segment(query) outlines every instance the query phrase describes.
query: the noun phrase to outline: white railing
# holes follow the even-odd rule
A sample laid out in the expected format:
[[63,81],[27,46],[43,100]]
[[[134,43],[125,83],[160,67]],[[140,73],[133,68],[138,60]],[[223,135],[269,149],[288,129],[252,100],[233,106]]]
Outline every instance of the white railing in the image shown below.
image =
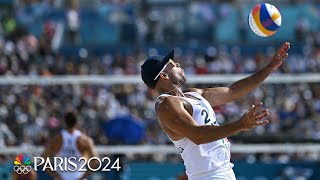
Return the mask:
[[[231,147],[231,152],[234,153],[246,154],[257,153],[307,153],[305,152],[314,153],[320,153],[320,144],[305,143],[307,144],[233,144]],[[99,154],[123,154],[127,155],[138,154],[177,154],[178,150],[172,145],[121,145],[117,146],[97,146],[96,149]],[[39,146],[28,146],[24,147],[9,147],[0,149],[0,154],[9,155],[16,155],[22,153],[41,154],[43,147]]]
[[[127,76],[117,75],[108,76],[98,75],[81,76],[75,75],[67,75],[65,76],[53,76],[49,77],[29,76],[0,76],[0,85],[52,85],[75,84],[143,84],[140,75]],[[320,144],[233,144],[231,149],[232,153],[290,153],[302,153],[307,152],[320,153]],[[135,146],[97,146],[98,153],[103,154],[165,154],[178,153],[178,152],[173,145],[139,145]],[[272,74],[264,83],[280,83],[284,84],[293,83],[311,83],[320,82],[320,73],[307,73],[303,74]],[[188,76],[188,84],[222,84],[231,83],[250,75],[248,74],[229,74],[227,75],[192,75]],[[0,148],[0,154],[10,154],[14,155],[24,153],[41,154],[43,147],[31,146],[25,147],[14,147]]]
[[[33,85],[37,84],[42,85],[51,85],[74,84],[143,84],[140,75],[132,75],[128,76],[120,75],[65,75],[58,76],[45,77],[37,76],[0,76],[0,85]],[[251,74],[228,74],[224,75],[191,75],[187,76],[189,84],[218,84],[231,83],[236,81],[242,78],[249,76]],[[309,83],[320,82],[320,73],[305,73],[303,74],[274,74],[266,79],[265,83],[304,83],[302,82]]]

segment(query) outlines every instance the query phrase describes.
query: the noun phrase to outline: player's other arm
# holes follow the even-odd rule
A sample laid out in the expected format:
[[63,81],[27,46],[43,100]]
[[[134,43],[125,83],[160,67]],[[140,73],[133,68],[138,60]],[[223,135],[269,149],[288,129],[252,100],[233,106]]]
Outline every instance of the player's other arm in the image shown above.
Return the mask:
[[[97,157],[98,159],[98,155],[95,149],[93,139],[87,136],[83,136],[79,139],[78,144],[78,146],[83,146],[79,149],[82,149],[83,155],[85,155],[87,159],[94,158],[92,157]],[[94,169],[98,167],[99,164],[98,163],[96,160],[91,160],[89,166]],[[90,175],[91,173],[91,172],[88,167],[87,170],[79,180],[84,179]]]
[[257,126],[266,124],[270,121],[259,121],[269,115],[268,110],[264,110],[258,111],[262,104],[258,104],[254,106],[243,115],[240,120],[221,126],[217,126],[205,125],[199,126],[193,118],[185,108],[182,101],[174,97],[165,97],[162,102],[156,105],[156,112],[159,119],[162,124],[179,135],[188,138],[196,144],[202,144],[207,143],[227,137],[235,134],[239,132],[249,130]]
[[259,70],[250,76],[240,80],[232,84],[228,87],[207,88],[203,89],[189,89],[192,91],[196,91],[209,101],[212,106],[216,106],[220,105],[225,104],[241,97],[247,94],[253,90],[269,76],[273,71],[277,69],[288,56],[287,52],[290,47],[290,43],[285,42],[277,51],[272,60],[263,68]]
[[[43,151],[42,157],[45,159],[49,158],[51,160],[58,152],[62,143],[62,136],[60,135],[58,135],[54,137],[45,148],[44,153]],[[54,171],[52,171],[48,168],[47,167],[45,171],[55,179],[53,180],[60,180],[62,179],[58,173]]]

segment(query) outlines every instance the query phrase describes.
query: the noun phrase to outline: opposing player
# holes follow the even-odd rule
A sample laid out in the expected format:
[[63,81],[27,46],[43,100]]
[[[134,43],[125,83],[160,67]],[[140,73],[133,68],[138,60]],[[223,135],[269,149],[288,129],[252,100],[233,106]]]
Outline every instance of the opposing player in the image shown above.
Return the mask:
[[[77,125],[77,118],[76,114],[72,112],[68,112],[64,117],[66,129],[62,130],[60,134],[54,137],[50,143],[46,148],[43,154],[44,158],[60,157],[64,158],[65,157],[69,158],[72,157],[76,158],[78,160],[82,157],[90,158],[94,157],[98,157],[98,156],[94,149],[94,144],[92,139],[79,131],[76,127]],[[72,171],[58,171],[56,172],[48,170],[47,172],[52,176],[53,176],[55,180],[74,180],[85,179],[91,173],[89,170],[85,172]],[[94,164],[90,164],[90,167],[95,167],[96,165],[94,161],[90,161]],[[77,167],[81,167],[82,164],[77,162]],[[65,167],[64,163],[61,167]],[[71,169],[75,169],[72,165]],[[80,162],[83,163],[83,161]]]
[[258,126],[267,124],[270,120],[262,120],[269,115],[268,109],[262,109],[262,103],[255,104],[237,121],[225,125],[219,126],[216,119],[213,107],[228,103],[245,95],[252,91],[274,71],[277,69],[288,56],[287,52],[290,48],[290,44],[286,41],[278,50],[271,61],[265,67],[248,77],[240,80],[232,84],[228,87],[222,87],[199,89],[193,88],[182,91],[182,87],[186,82],[186,78],[183,70],[178,63],[174,62],[174,50],[165,56],[157,56],[149,57],[141,67],[141,75],[144,82],[147,86],[156,90],[161,94],[157,99],[155,103],[155,109],[159,124],[163,130],[169,137],[179,150],[185,165],[188,179],[193,180],[220,179],[236,179],[232,169],[233,165],[230,161],[230,144],[227,137],[243,131],[247,131]]

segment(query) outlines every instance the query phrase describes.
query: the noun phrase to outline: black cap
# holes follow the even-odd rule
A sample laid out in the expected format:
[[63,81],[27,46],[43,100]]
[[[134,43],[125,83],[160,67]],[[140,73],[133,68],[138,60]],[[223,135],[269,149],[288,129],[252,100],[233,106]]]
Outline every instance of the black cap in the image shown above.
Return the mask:
[[154,79],[159,73],[168,61],[171,59],[173,60],[174,56],[174,51],[173,49],[165,56],[152,56],[147,59],[141,67],[141,75],[142,79],[147,86],[153,89],[154,89],[159,79],[159,77],[156,77],[158,78],[154,80]]

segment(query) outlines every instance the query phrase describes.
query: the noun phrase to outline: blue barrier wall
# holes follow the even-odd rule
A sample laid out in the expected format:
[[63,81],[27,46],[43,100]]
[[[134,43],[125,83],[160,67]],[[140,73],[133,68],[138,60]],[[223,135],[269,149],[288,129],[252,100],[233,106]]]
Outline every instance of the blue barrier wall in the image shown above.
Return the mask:
[[[249,164],[245,162],[235,162],[234,170],[238,180],[265,180],[278,178],[283,179],[293,179],[299,176],[303,176],[308,180],[320,180],[320,162],[316,163],[291,163],[287,164],[273,163],[255,163]],[[183,164],[161,163],[137,163],[131,162],[126,165],[121,165],[123,171],[120,174],[115,171],[100,173],[95,173],[91,175],[90,180],[100,179],[99,180],[109,179],[115,180],[119,179],[128,180],[171,180],[176,179],[177,176],[183,174],[184,170]],[[0,165],[0,180],[10,180],[10,168],[6,167]],[[39,172],[38,175],[38,179],[50,180],[50,177],[45,174],[47,173]]]
[[[320,163],[294,163],[286,164],[272,163],[268,164],[262,163],[257,163],[249,164],[245,162],[235,162],[234,170],[238,180],[244,180],[265,179],[273,179],[277,177],[286,178],[288,179],[300,175],[305,177],[309,180],[320,180]],[[129,163],[129,175],[130,179],[144,180],[167,179],[165,180],[174,179],[180,174],[184,172],[184,168],[182,164],[168,164],[146,163]]]

